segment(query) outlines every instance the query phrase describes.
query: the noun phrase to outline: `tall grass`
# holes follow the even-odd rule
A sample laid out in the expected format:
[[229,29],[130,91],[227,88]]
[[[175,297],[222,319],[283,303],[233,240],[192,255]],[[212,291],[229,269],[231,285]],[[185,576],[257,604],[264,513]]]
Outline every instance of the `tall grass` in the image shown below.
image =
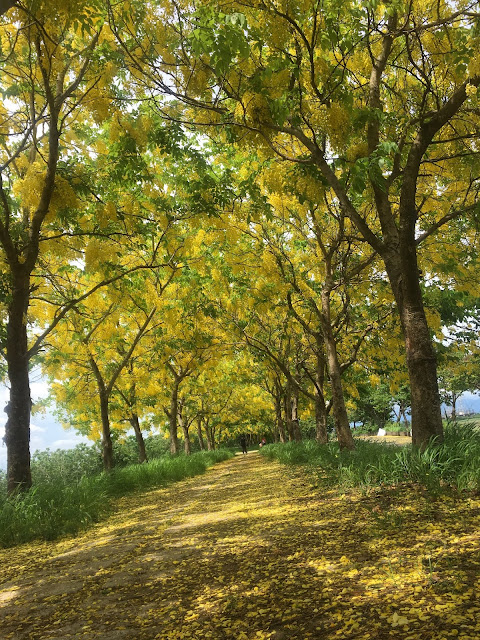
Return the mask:
[[453,425],[446,429],[444,443],[440,445],[430,445],[423,451],[409,446],[399,447],[390,443],[373,442],[366,440],[356,440],[356,447],[354,451],[340,450],[336,441],[323,446],[314,441],[270,445],[260,451],[262,455],[289,465],[304,464],[324,482],[342,487],[392,485],[407,482],[419,483],[432,492],[439,492],[448,489],[480,491],[480,433],[472,424],[464,424],[460,426]]
[[229,458],[233,455],[230,450],[220,449],[215,451],[194,453],[190,456],[183,455],[175,456],[166,455],[143,465],[130,465],[122,468],[114,469],[110,474],[102,473],[89,474],[78,472],[77,476],[68,474],[68,466],[51,464],[49,468],[34,471],[33,476],[37,478],[33,489],[27,493],[7,498],[4,485],[0,494],[0,546],[6,547],[36,539],[52,540],[68,534],[76,534],[91,524],[105,518],[113,509],[113,499],[134,491],[145,490],[161,486],[203,473],[209,466]]

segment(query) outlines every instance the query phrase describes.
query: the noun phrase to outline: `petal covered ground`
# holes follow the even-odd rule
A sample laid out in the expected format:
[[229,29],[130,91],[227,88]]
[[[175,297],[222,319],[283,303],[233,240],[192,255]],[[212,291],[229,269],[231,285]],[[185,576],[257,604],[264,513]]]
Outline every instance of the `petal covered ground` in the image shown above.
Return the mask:
[[413,486],[366,495],[314,489],[301,470],[291,471],[252,452],[212,467],[206,474],[162,489],[121,499],[117,514],[80,537],[53,543],[30,544],[0,552],[0,639],[5,640],[56,640],[101,638],[105,640],[204,639],[260,640],[317,639],[479,640],[480,636],[480,499],[464,497],[442,497],[435,500]]

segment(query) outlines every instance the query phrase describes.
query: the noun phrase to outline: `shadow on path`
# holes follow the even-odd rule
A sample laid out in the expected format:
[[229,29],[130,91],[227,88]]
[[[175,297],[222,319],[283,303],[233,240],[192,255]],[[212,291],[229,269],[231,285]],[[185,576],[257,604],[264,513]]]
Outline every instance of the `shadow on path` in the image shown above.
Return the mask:
[[28,545],[0,552],[4,580],[0,588],[0,639],[5,640],[66,640],[72,638],[112,640],[192,639],[234,640],[372,639],[477,640],[480,636],[480,608],[476,596],[479,585],[479,503],[474,501],[456,506],[455,518],[450,515],[452,504],[440,503],[429,509],[426,497],[413,503],[400,495],[368,497],[355,493],[314,492],[299,471],[292,472],[252,452],[212,467],[206,474],[154,491],[121,499],[117,514],[79,538],[48,544]]

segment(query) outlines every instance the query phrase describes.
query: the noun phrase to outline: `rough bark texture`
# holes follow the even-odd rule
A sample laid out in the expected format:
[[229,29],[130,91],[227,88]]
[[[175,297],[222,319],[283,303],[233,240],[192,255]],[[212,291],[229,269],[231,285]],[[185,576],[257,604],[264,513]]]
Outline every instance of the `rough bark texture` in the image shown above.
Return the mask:
[[7,328],[7,342],[6,347],[8,374],[10,385],[10,400],[6,409],[7,415],[7,421],[5,427],[5,441],[7,448],[7,477],[8,491],[24,490],[31,487],[30,455],[30,423],[31,401],[29,379],[29,364],[27,342],[26,316],[29,299],[29,274],[19,274],[14,277],[14,283],[11,302],[9,306],[9,318]]
[[438,441],[443,441],[443,428],[437,376],[437,361],[425,313],[422,294],[419,282],[419,273],[415,251],[410,248],[403,260],[386,258],[385,262],[399,312],[405,343],[406,356],[411,392],[412,440],[414,446],[424,447],[434,438]]
[[130,424],[134,430],[135,435],[138,449],[138,459],[140,464],[148,462],[143,435],[140,426],[139,419],[137,414],[133,414],[129,419]]

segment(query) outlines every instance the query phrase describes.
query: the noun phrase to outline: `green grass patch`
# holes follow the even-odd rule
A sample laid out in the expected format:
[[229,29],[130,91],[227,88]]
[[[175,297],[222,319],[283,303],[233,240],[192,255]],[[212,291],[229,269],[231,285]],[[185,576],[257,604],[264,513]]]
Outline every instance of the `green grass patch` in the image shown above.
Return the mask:
[[137,464],[115,469],[109,474],[103,473],[92,475],[65,475],[65,469],[58,465],[50,467],[48,472],[37,470],[37,480],[33,489],[25,494],[7,497],[4,485],[0,494],[0,546],[7,547],[37,539],[53,540],[68,534],[75,535],[93,523],[105,518],[112,511],[114,499],[135,491],[148,490],[203,473],[209,466],[232,457],[233,453],[226,449],[195,453],[190,456],[183,455],[173,456],[167,455],[142,465]]
[[445,432],[445,442],[440,445],[430,445],[423,452],[416,448],[366,440],[356,440],[356,449],[352,451],[341,451],[335,441],[323,446],[314,441],[270,445],[261,450],[262,455],[288,465],[305,464],[320,482],[342,487],[370,487],[382,485],[393,485],[409,482],[420,484],[432,492],[442,492],[450,489],[474,491],[480,491],[480,433],[470,424],[448,426]]

